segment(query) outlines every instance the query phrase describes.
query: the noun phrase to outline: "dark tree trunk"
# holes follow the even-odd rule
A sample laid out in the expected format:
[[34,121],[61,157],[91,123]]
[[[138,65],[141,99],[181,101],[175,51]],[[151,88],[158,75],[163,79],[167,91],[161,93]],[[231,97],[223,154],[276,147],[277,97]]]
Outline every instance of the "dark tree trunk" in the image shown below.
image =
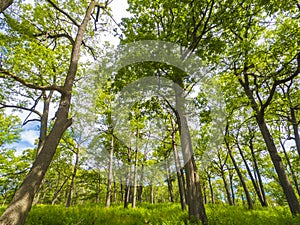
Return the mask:
[[263,205],[261,205],[265,207],[268,206],[265,194],[264,186],[262,180],[261,175],[259,170],[257,161],[256,156],[254,150],[253,144],[253,140],[254,136],[250,138],[249,142],[249,146],[251,153],[253,161],[254,166],[254,170],[255,176],[256,178],[257,176],[258,184],[259,191],[263,201]]
[[[243,189],[245,193],[249,209],[253,209],[253,203],[249,192],[245,182],[244,178],[234,157],[232,153],[232,150],[228,140],[229,131],[229,127],[227,124],[226,129],[226,131],[225,142],[227,150],[232,162],[237,173],[240,181],[242,185]],[[234,195],[234,193],[231,194]]]
[[207,225],[208,221],[203,201],[202,193],[199,176],[193,153],[192,143],[185,113],[184,104],[184,93],[182,88],[183,84],[181,79],[176,82],[178,85],[175,84],[174,86],[176,101],[176,111],[177,121],[179,129],[180,137],[182,152],[185,165],[187,188],[187,198],[189,215],[190,219],[197,219],[202,221],[203,225]]
[[80,48],[87,25],[96,3],[92,1],[89,6],[82,22],[78,29],[77,35],[72,49],[71,60],[64,86],[64,91],[61,95],[59,106],[58,110],[56,114],[56,119],[50,132],[40,153],[37,157],[30,170],[20,187],[16,192],[8,207],[2,215],[0,219],[0,225],[21,225],[25,224],[26,217],[31,208],[34,197],[46,173],[56,151],[56,149],[65,130],[71,125],[72,121],[69,117],[69,111],[71,100],[71,93],[77,70],[80,52]]
[[263,137],[270,155],[276,171],[278,175],[279,181],[282,187],[288,203],[290,210],[293,215],[300,214],[300,207],[299,202],[296,196],[287,176],[285,172],[284,166],[282,162],[282,160],[277,151],[277,149],[273,139],[267,126],[264,119],[264,115],[260,113],[256,117],[256,119]]
[[265,121],[265,113],[264,115],[266,109],[269,105],[276,91],[276,87],[280,84],[288,81],[289,80],[293,79],[293,77],[299,74],[300,68],[300,55],[298,55],[297,58],[298,67],[296,71],[289,78],[274,82],[272,86],[270,93],[264,104],[260,98],[260,107],[254,97],[250,86],[249,79],[247,72],[247,66],[244,67],[245,70],[243,74],[244,76],[244,81],[239,75],[238,79],[240,83],[243,87],[246,94],[250,102],[252,108],[256,114],[255,118],[260,130],[273,164],[277,173],[279,180],[281,186],[283,190],[289,206],[291,213],[294,215],[300,214],[300,207],[299,202],[296,196],[288,178],[285,171],[280,155],[279,155],[274,141],[267,125]]
[[229,155],[231,159],[235,169],[238,175],[239,179],[241,183],[246,196],[248,207],[249,209],[253,209],[253,204],[249,191],[247,187],[243,176],[232,154],[231,150],[229,150]]
[[140,182],[138,190],[138,199],[139,203],[142,203],[143,185],[144,179],[144,168],[145,166],[143,161],[141,171],[141,175]]
[[64,186],[67,182],[69,178],[68,176],[59,187],[57,183],[57,185],[56,190],[51,200],[51,205],[54,205],[56,201],[60,195],[61,192]]
[[229,180],[230,186],[230,190],[231,194],[232,204],[235,205],[235,195],[234,191],[233,178],[233,174],[230,167],[227,165]]
[[293,128],[295,138],[296,148],[299,156],[300,158],[300,141],[299,132],[299,128],[296,117],[295,113],[295,109],[293,108],[290,109],[291,116],[291,120]]
[[130,193],[131,177],[131,148],[128,148],[128,162],[126,178],[125,192],[124,197],[124,208],[128,208],[128,207],[130,200]]
[[113,170],[113,163],[114,145],[114,137],[115,136],[111,135],[111,139],[109,155],[109,159],[108,174],[107,185],[106,202],[106,207],[110,207],[111,200],[112,196],[112,188]]
[[72,175],[70,187],[69,185],[68,197],[67,200],[66,207],[70,207],[72,202],[73,193],[75,184],[75,179],[76,177],[79,164],[79,154],[80,148],[78,145],[75,151],[74,150],[75,156],[75,162]]
[[292,178],[294,182],[295,187],[299,197],[300,195],[300,190],[297,178],[297,176],[290,161],[290,159],[287,153],[283,142],[280,139],[280,143],[286,159],[288,167],[289,167],[291,174]]
[[13,2],[13,0],[1,0],[0,3],[0,14],[2,12],[10,6]]
[[211,180],[211,176],[207,173],[209,187],[210,191],[211,199],[211,203],[214,204],[215,204],[215,200],[213,188]]
[[135,153],[134,170],[134,176],[133,191],[132,208],[135,208],[136,206],[137,194],[138,178],[138,159],[139,161],[138,154],[139,146],[138,142],[139,136],[139,128],[137,125],[136,134],[136,144]]
[[245,157],[243,153],[241,148],[240,147],[238,143],[237,146],[237,147],[241,156],[246,167],[246,169],[251,180],[253,186],[260,202],[263,207],[267,207],[268,205],[266,201],[263,197],[259,187],[252,173]]
[[229,205],[233,205],[231,197],[230,192],[228,185],[228,183],[226,179],[224,168],[222,166],[221,171],[221,176],[223,183],[224,187],[227,200],[227,201]]
[[177,150],[176,139],[176,130],[175,125],[172,119],[171,118],[172,132],[172,147],[175,164],[176,169],[177,179],[179,191],[180,197],[181,209],[184,210],[186,209],[186,195],[184,183],[184,179],[181,168],[180,164],[179,157]]

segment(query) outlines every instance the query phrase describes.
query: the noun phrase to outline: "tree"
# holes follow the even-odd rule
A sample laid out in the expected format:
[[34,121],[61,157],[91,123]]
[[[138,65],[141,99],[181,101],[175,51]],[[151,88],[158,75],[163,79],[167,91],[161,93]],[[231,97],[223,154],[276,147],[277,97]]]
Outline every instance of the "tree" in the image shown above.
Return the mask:
[[[1,77],[7,78],[11,78],[23,84],[29,88],[41,90],[53,90],[57,91],[61,94],[58,109],[56,113],[56,118],[52,128],[48,135],[40,154],[36,158],[31,169],[27,175],[19,189],[16,192],[12,200],[0,219],[0,224],[7,225],[20,224],[24,224],[27,215],[30,209],[35,195],[49,166],[54,155],[58,144],[65,130],[72,124],[72,120],[69,116],[69,111],[71,102],[72,90],[78,68],[78,64],[80,53],[80,48],[83,42],[84,34],[91,16],[96,6],[101,7],[105,7],[92,0],[88,5],[86,12],[80,24],[69,14],[65,11],[61,9],[53,2],[49,0],[46,2],[50,4],[44,7],[48,9],[50,5],[61,15],[69,19],[75,26],[77,29],[75,40],[71,36],[72,34],[63,33],[63,35],[59,35],[55,34],[54,40],[60,37],[66,37],[70,41],[71,53],[69,66],[62,86],[52,85],[47,85],[43,86],[37,85],[20,77],[7,69],[0,68]],[[42,31],[43,36],[47,35],[46,30]],[[37,6],[36,10],[40,10],[41,8]]]
[[[230,63],[229,67],[243,89],[246,96],[253,111],[254,116],[262,135],[274,166],[279,178],[280,183],[284,192],[291,211],[293,215],[300,213],[300,206],[297,198],[286,174],[282,160],[279,154],[270,129],[266,120],[268,117],[268,110],[280,85],[285,83],[297,77],[300,71],[300,55],[297,49],[290,45],[293,41],[289,35],[286,47],[282,45],[283,41],[282,31],[287,32],[281,25],[277,25],[275,30],[272,36],[266,37],[269,33],[268,27],[261,26],[258,21],[262,14],[262,7],[259,3],[251,5],[244,2],[242,5],[246,10],[242,21],[238,21],[241,27],[231,25],[229,28],[231,38],[226,37],[230,47],[229,59]],[[292,16],[292,10],[283,6],[283,10],[287,12],[288,16]],[[270,42],[266,41],[261,44],[257,44],[258,40],[262,38],[267,38]],[[283,20],[292,22],[294,26],[299,26],[288,18],[282,18]],[[272,60],[272,66],[269,65],[270,60]],[[274,50],[280,46],[279,51]],[[262,58],[266,59],[263,61],[259,60]],[[275,7],[275,11],[280,9]],[[235,20],[233,16],[231,21]]]

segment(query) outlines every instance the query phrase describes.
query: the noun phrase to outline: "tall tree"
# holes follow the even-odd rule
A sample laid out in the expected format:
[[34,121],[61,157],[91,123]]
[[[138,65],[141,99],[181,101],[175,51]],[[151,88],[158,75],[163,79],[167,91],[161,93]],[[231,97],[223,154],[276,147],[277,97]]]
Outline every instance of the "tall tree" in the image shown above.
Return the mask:
[[[259,24],[259,18],[261,18],[263,12],[260,3],[254,4],[250,4],[243,2],[241,6],[245,8],[244,17],[238,24],[243,27],[235,26],[231,23],[230,27],[226,27],[230,33],[230,38],[226,37],[230,47],[229,59],[230,63],[229,67],[243,89],[251,107],[255,118],[264,140],[273,164],[278,175],[279,181],[285,194],[288,204],[293,215],[300,213],[300,206],[297,198],[287,176],[282,160],[278,152],[275,142],[272,137],[272,133],[266,120],[268,115],[268,109],[271,104],[278,89],[279,85],[283,84],[297,77],[300,71],[300,53],[291,44],[293,41],[289,35],[288,40],[282,40],[282,33],[284,28],[279,23],[274,30],[272,30],[273,35],[269,36],[270,32],[269,28]],[[290,18],[279,18],[283,20],[292,22],[294,26],[299,26],[295,22],[290,20]],[[292,9],[289,9],[285,12],[292,17]],[[262,38],[266,38],[265,42],[258,44]],[[268,63],[271,59],[273,63],[271,68]],[[233,22],[236,18],[232,16],[231,21]],[[280,51],[274,51],[280,46]],[[282,43],[287,43],[289,43],[283,47]],[[276,6],[275,11],[280,10]],[[268,8],[272,14],[272,8]],[[265,7],[270,7],[267,3]],[[243,12],[238,12],[237,16]],[[285,6],[282,11],[286,10]],[[259,60],[263,57],[263,61]]]
[[[53,85],[35,85],[32,81],[22,78],[11,71],[3,68],[0,68],[1,77],[15,79],[29,88],[41,90],[54,90],[60,93],[59,107],[56,113],[56,118],[52,128],[48,135],[46,140],[30,171],[19,188],[16,192],[12,200],[0,219],[0,224],[11,225],[24,224],[27,215],[31,207],[35,195],[49,166],[54,155],[58,144],[65,130],[72,124],[72,120],[69,116],[69,111],[71,102],[72,90],[74,84],[77,71],[80,54],[80,48],[83,42],[84,34],[87,29],[88,24],[95,7],[104,7],[95,1],[91,1],[86,8],[87,9],[80,24],[68,13],[53,2],[48,0],[46,4],[36,5],[37,12],[41,12],[41,6],[47,8],[50,13],[54,9],[59,15],[68,19],[77,29],[74,40],[72,37],[73,34],[64,33],[60,35],[56,33],[53,35],[55,36],[54,40],[65,36],[70,42],[70,63],[65,77],[61,86]],[[44,23],[43,25],[42,36],[47,37],[48,33]],[[31,35],[23,35],[27,38],[34,40],[34,36],[31,32]],[[43,21],[38,19],[38,23]],[[31,31],[35,30],[32,27]]]

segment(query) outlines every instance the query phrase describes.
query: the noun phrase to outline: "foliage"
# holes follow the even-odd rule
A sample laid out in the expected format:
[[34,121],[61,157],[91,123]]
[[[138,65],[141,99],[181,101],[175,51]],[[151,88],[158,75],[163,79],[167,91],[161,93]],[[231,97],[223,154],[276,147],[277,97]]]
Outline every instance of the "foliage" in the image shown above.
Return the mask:
[[[108,225],[112,224],[131,225],[135,224],[138,225],[174,225],[188,225],[193,223],[187,221],[187,212],[181,211],[179,204],[158,204],[154,205],[148,204],[143,204],[134,209],[128,209],[124,210],[121,206],[116,205],[109,208],[105,208],[98,205],[92,204],[93,205],[75,206],[68,208],[59,205],[55,206],[41,205],[34,206],[27,219],[26,225],[60,225],[83,224]],[[250,211],[242,206],[236,207],[221,205],[208,205],[207,208],[208,217],[211,225],[262,225],[266,224],[271,225],[295,225],[300,223],[300,217],[292,217],[289,212],[287,207],[259,208]]]

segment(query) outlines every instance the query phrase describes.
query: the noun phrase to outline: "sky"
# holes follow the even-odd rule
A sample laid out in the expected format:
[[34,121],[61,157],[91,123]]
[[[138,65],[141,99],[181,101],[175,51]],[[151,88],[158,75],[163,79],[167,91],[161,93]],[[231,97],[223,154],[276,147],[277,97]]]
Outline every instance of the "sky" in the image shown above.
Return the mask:
[[[37,122],[32,122],[28,123],[22,127],[23,130],[21,134],[21,140],[8,146],[12,148],[16,149],[18,153],[20,153],[24,150],[26,149],[35,147],[36,142],[39,135],[39,123]],[[114,0],[110,3],[109,7],[110,6],[112,10],[112,16],[117,23],[120,23],[122,18],[126,17],[131,15],[125,10],[128,8],[127,0]],[[22,122],[24,122],[24,121],[28,115],[28,112],[24,112],[22,113],[18,112],[14,112],[13,114],[18,116],[20,117]],[[105,39],[109,40],[113,44],[115,45],[119,43],[119,41],[117,37],[111,36],[106,36]],[[52,109],[51,112],[50,118],[53,118],[55,111],[56,110]],[[12,114],[12,109],[5,112],[8,114]],[[39,106],[38,106],[37,110],[41,111],[43,109]]]

